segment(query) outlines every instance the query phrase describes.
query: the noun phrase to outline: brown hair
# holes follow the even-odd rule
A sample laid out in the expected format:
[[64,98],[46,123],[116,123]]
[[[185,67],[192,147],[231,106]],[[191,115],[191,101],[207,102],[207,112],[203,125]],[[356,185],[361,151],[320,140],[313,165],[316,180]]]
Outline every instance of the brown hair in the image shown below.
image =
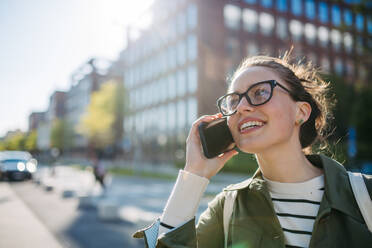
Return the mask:
[[289,85],[291,92],[291,96],[294,101],[301,101],[308,102],[310,105],[312,110],[308,120],[301,125],[300,130],[299,137],[301,145],[305,153],[311,153],[311,146],[317,141],[323,142],[325,145],[325,134],[327,130],[327,122],[332,117],[331,112],[331,108],[334,104],[333,98],[329,96],[328,92],[329,88],[329,82],[327,82],[321,78],[319,69],[315,68],[311,61],[306,63],[301,60],[296,63],[291,63],[291,50],[286,52],[283,56],[278,58],[266,56],[255,56],[247,58],[244,60],[235,72],[232,78],[233,80],[243,71],[248,67],[257,66],[263,66],[271,69],[282,79]]

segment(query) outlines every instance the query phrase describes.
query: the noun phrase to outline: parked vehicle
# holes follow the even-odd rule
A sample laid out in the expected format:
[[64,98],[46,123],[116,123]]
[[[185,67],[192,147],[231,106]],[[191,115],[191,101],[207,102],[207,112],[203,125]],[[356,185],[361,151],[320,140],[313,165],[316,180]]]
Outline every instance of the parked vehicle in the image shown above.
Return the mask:
[[33,173],[35,173],[37,169],[37,159],[32,158],[31,154],[25,151],[0,151],[0,179],[16,180],[18,181],[32,178]]

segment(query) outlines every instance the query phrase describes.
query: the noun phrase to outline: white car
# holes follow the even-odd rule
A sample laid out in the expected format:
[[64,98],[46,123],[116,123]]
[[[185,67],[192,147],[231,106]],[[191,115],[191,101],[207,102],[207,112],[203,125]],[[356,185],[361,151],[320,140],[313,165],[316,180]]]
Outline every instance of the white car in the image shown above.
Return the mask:
[[24,151],[0,151],[0,179],[18,180],[31,179],[33,174],[37,169],[37,163],[36,159],[32,158],[31,153]]

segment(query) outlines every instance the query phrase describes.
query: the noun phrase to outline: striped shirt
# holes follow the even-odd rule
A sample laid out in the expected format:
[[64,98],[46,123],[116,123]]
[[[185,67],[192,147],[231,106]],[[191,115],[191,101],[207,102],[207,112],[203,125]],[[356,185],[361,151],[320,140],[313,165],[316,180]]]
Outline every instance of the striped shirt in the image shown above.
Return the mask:
[[268,189],[271,196],[275,211],[284,233],[286,247],[308,247],[310,242],[314,223],[316,217],[319,209],[321,200],[324,192],[324,174],[304,182],[298,183],[282,183],[269,180],[263,176],[263,177],[267,183]]

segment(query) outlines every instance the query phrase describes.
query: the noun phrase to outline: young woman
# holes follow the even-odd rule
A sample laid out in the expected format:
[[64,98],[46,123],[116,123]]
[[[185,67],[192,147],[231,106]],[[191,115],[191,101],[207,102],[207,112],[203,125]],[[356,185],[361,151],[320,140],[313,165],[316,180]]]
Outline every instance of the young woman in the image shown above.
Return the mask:
[[[368,230],[353,195],[345,168],[337,162],[323,155],[311,154],[311,146],[317,141],[321,140],[328,120],[330,102],[326,95],[328,87],[311,64],[291,64],[287,53],[283,58],[259,56],[246,59],[235,73],[227,94],[219,99],[220,114],[202,117],[195,121],[187,139],[185,170],[181,170],[171,195],[160,219],[149,228],[136,232],[135,237],[145,237],[147,245],[151,247],[251,247],[365,247],[372,244],[372,235]],[[194,217],[201,197],[211,177],[217,174],[227,161],[237,153],[234,149],[212,159],[207,159],[203,156],[197,126],[202,122],[209,122],[227,115],[228,125],[237,147],[243,152],[255,154],[259,167],[253,177],[245,181],[228,187],[209,204],[208,208],[200,217],[196,228]],[[232,215],[229,221],[227,238],[224,233],[224,204],[227,194],[237,191]]]

